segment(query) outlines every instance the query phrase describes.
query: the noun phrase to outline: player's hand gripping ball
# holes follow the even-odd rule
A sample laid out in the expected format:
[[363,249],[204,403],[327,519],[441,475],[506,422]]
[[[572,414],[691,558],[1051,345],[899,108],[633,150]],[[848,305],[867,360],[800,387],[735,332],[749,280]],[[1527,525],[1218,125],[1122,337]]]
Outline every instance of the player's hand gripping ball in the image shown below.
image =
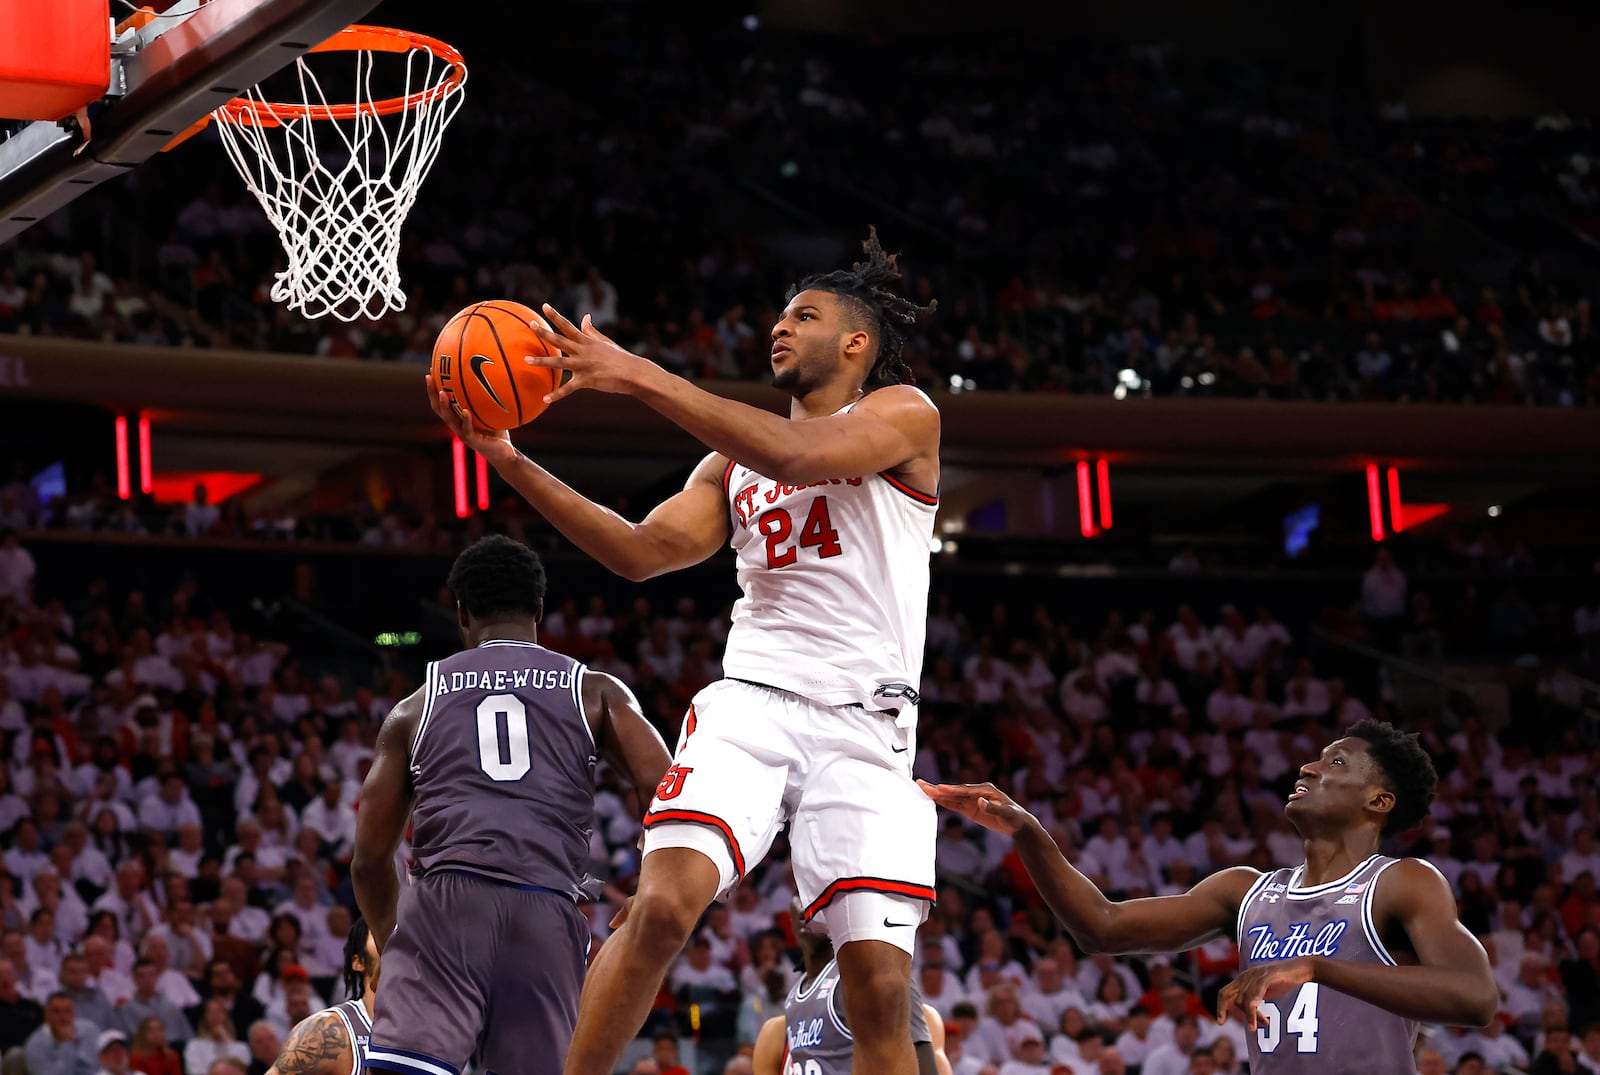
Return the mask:
[[502,299],[473,304],[459,312],[444,326],[434,345],[431,371],[435,388],[445,393],[456,413],[469,417],[480,429],[502,431],[520,427],[537,418],[547,408],[543,398],[561,384],[561,369],[530,365],[522,360],[528,355],[547,356],[558,354],[534,333],[533,326],[550,327],[540,314],[526,306]]

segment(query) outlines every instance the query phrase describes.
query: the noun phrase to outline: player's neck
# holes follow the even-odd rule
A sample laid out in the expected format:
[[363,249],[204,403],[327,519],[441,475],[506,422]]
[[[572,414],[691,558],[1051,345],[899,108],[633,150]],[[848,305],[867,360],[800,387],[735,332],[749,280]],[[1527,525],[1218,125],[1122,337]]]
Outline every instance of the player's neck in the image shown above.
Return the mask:
[[1346,875],[1378,851],[1378,834],[1363,828],[1329,835],[1309,835],[1304,840],[1305,863],[1301,883],[1301,887],[1314,887],[1334,881]]
[[537,630],[535,626],[525,621],[497,621],[479,624],[474,624],[472,630],[466,633],[464,640],[468,648],[474,648],[486,642],[497,641],[517,641],[537,643]]
[[845,407],[865,397],[865,388],[859,385],[838,384],[820,387],[802,396],[791,397],[790,420],[803,420],[833,415]]

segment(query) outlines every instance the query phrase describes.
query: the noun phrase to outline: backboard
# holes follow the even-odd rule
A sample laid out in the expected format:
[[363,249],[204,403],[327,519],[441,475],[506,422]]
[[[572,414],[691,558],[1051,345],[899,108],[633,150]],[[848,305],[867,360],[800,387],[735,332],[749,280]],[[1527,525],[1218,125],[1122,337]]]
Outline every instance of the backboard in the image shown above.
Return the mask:
[[9,240],[95,186],[135,168],[221,104],[289,64],[306,51],[367,14],[379,4],[375,0],[182,0],[178,4],[155,3],[164,10],[154,19],[120,33],[112,56],[111,83],[101,104],[90,109],[91,129],[88,143],[74,126],[42,121],[10,125],[0,131],[0,243]]

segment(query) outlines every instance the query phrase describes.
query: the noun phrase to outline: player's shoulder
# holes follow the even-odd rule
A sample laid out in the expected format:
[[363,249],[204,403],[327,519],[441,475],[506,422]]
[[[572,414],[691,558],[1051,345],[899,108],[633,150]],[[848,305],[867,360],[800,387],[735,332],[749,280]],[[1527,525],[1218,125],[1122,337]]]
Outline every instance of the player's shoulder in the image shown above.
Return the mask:
[[937,417],[938,409],[932,400],[922,389],[910,384],[893,384],[875,389],[864,398],[858,408],[872,412],[924,413]]
[[719,452],[710,452],[697,464],[691,474],[688,484],[693,485],[704,483],[720,486],[724,483],[734,464],[729,457]]
[[293,1027],[284,1043],[282,1055],[276,1067],[282,1075],[297,1073],[313,1074],[337,1059],[350,1044],[345,1019],[335,1006],[312,1013]]
[[1383,894],[1387,890],[1397,889],[1431,895],[1442,886],[1446,890],[1450,889],[1449,882],[1438,868],[1426,859],[1411,857],[1402,857],[1391,860],[1381,868],[1377,878],[1375,895]]

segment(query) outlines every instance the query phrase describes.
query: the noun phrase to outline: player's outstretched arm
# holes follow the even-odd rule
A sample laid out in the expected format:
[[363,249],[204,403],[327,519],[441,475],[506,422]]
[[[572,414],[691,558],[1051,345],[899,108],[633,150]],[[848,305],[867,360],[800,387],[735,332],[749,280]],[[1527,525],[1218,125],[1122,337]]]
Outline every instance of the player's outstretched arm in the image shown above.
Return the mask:
[[919,781],[925,793],[940,805],[993,830],[1012,836],[1028,873],[1057,919],[1063,924],[1080,948],[1089,953],[1172,952],[1188,949],[1232,930],[1240,904],[1260,873],[1242,866],[1213,874],[1182,895],[1113,902],[1067,861],[1050,836],[1034,816],[991,784],[933,785]]
[[1417,859],[1405,859],[1383,871],[1373,895],[1373,915],[1379,930],[1396,921],[1403,929],[1419,964],[1395,966],[1379,963],[1361,963],[1318,956],[1304,956],[1250,969],[1223,989],[1218,998],[1218,1023],[1235,1011],[1253,1031],[1261,1002],[1307,982],[1316,982],[1405,1018],[1450,1025],[1487,1026],[1499,1006],[1499,994],[1485,949],[1457,919],[1455,899],[1448,882],[1432,865]]
[[569,369],[574,376],[549,397],[557,400],[583,388],[634,395],[721,455],[734,459],[775,481],[797,485],[839,477],[859,476],[897,468],[916,459],[936,457],[940,430],[938,410],[924,393],[911,386],[890,386],[873,393],[848,413],[801,422],[709,393],[640,356],[631,354],[595,329],[587,315],[580,329],[547,304],[543,309],[553,328],[533,327],[537,335],[564,354],[524,358],[529,364]]
[[682,491],[669,498],[637,524],[583,496],[515,449],[507,432],[491,433],[476,429],[469,419],[455,413],[444,393],[435,390],[430,376],[426,378],[430,403],[436,415],[458,437],[485,458],[516,491],[574,545],[615,573],[636,582],[701,562],[714,553],[730,536],[729,512],[721,482],[728,461],[713,454],[700,462]]
[[400,882],[394,858],[410,818],[413,793],[410,772],[410,749],[422,713],[424,693],[420,689],[396,705],[382,725],[376,743],[374,759],[360,794],[351,877],[358,906],[369,927],[374,942],[381,953],[394,929]]
[[322,1012],[306,1018],[292,1028],[274,1065],[268,1069],[267,1075],[347,1075],[350,1063],[348,1035],[341,1019],[332,1012]]
[[753,1075],[783,1075],[783,1063],[787,1043],[784,1017],[776,1016],[765,1021],[758,1032],[751,1056]]
[[643,801],[647,802],[671,763],[671,756],[661,736],[645,717],[637,699],[625,684],[609,674],[586,670],[582,687],[586,715],[603,758],[627,775]]

